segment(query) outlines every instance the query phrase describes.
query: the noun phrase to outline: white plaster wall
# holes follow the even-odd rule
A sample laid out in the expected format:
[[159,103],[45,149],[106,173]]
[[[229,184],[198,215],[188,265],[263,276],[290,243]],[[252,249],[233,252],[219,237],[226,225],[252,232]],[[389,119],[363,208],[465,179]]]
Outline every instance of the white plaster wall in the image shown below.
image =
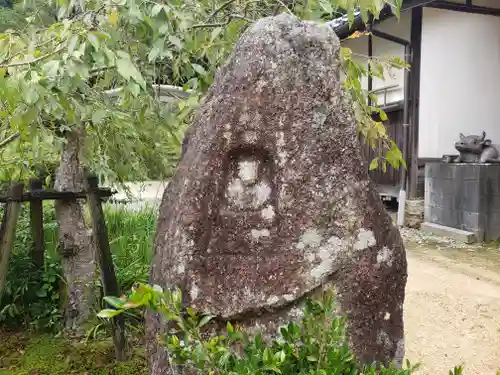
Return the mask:
[[424,8],[423,18],[421,68],[419,122],[419,158],[439,158],[444,154],[456,154],[454,144],[461,132],[465,134],[478,133],[484,130],[493,143],[500,143],[500,100],[498,95],[500,87],[500,18],[491,16],[428,8]]
[[164,191],[168,184],[168,181],[146,181],[142,182],[124,182],[125,188],[118,186],[114,187],[117,192],[111,199],[116,203],[112,203],[109,205],[120,207],[125,207],[134,210],[138,210],[145,207],[153,207],[157,208],[161,203]]
[[[387,103],[395,102],[403,99],[404,95],[404,71],[397,69],[392,69],[390,72],[386,71],[386,79],[382,80],[375,78],[373,80],[373,89],[381,88],[386,86],[399,85],[396,89],[389,91],[387,97]],[[404,39],[409,40],[411,31],[411,11],[403,11],[399,20],[395,17],[386,20],[375,26],[376,29]],[[404,59],[404,47],[400,45],[377,37],[373,37],[373,55],[381,57],[384,56],[397,56]],[[367,59],[359,55],[368,56],[368,36],[363,36],[359,38],[350,39],[343,42],[343,46],[350,48],[358,61],[362,62],[366,69],[367,63]],[[366,90],[368,81],[365,76],[362,83]],[[379,94],[379,104],[383,104],[383,94]]]

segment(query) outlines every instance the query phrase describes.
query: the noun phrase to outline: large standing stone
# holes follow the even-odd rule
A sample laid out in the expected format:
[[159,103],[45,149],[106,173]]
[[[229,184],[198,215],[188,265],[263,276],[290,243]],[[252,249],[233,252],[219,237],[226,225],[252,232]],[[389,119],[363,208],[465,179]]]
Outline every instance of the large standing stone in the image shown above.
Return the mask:
[[[203,104],[189,133],[184,155],[174,178],[164,195],[157,232],[151,282],[166,286],[179,285],[184,291],[186,304],[223,319],[235,319],[248,328],[256,327],[274,333],[277,325],[284,320],[297,319],[297,306],[304,298],[333,285],[342,311],[348,315],[348,331],[354,352],[363,362],[402,360],[404,353],[403,326],[403,305],[407,271],[405,253],[399,232],[392,224],[368,176],[357,139],[351,108],[343,99],[339,75],[339,40],[327,26],[301,21],[287,15],[259,20],[243,34],[228,62],[220,71]],[[157,315],[148,318],[152,375],[167,374],[166,355],[153,338],[161,328]]]

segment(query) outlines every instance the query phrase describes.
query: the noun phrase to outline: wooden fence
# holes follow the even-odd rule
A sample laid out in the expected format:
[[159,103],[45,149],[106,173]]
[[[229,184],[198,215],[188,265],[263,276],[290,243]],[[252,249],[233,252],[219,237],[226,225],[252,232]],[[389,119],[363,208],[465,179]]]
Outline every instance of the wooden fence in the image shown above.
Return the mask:
[[[105,296],[121,296],[112,259],[107,229],[102,204],[103,199],[110,197],[115,193],[107,188],[99,188],[97,176],[87,175],[84,191],[74,192],[43,189],[41,181],[37,179],[30,180],[28,192],[23,183],[17,183],[12,185],[8,194],[0,196],[0,202],[5,203],[5,207],[0,228],[0,302],[8,270],[9,259],[13,248],[17,223],[23,202],[29,202],[30,208],[30,224],[33,237],[32,254],[33,263],[43,268],[44,257],[43,200],[57,200],[72,201],[80,199],[86,199],[90,210],[92,226],[92,234],[96,249],[98,261],[101,273],[102,283]],[[117,360],[124,360],[126,356],[125,323],[122,315],[115,316],[112,322],[114,347]]]

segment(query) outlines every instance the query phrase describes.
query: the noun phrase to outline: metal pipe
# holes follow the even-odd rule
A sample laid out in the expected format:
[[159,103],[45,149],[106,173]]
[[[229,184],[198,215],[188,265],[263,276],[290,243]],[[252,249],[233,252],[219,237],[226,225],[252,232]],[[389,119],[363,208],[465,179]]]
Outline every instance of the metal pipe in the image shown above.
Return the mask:
[[[398,213],[397,222],[398,226],[403,227],[404,225],[404,221],[407,185],[407,169],[409,165],[408,151],[409,139],[409,108],[410,86],[410,70],[405,68],[404,83],[404,96],[403,119],[403,143],[402,158],[406,163],[406,167],[402,166],[400,168],[400,191],[398,205]],[[405,46],[405,62],[411,65],[412,59],[412,53],[410,43]]]
[[[410,70],[405,68],[404,81],[404,96],[403,119],[403,148],[402,152],[404,161],[408,163],[408,156],[409,134],[409,108],[410,86]],[[405,59],[406,63],[411,65],[412,59],[412,53],[410,45],[405,45]],[[401,168],[401,188],[406,191],[406,182],[407,168]]]

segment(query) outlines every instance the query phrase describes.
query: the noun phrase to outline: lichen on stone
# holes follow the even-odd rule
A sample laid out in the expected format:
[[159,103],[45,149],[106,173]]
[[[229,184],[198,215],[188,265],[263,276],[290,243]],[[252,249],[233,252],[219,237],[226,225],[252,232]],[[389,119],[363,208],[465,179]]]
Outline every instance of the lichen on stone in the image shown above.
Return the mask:
[[358,231],[357,236],[357,238],[354,244],[354,250],[358,251],[367,249],[368,248],[376,245],[376,240],[372,231],[364,228],[362,228]]
[[384,264],[390,267],[392,266],[392,252],[388,247],[384,246],[377,254],[377,264],[379,265]]

